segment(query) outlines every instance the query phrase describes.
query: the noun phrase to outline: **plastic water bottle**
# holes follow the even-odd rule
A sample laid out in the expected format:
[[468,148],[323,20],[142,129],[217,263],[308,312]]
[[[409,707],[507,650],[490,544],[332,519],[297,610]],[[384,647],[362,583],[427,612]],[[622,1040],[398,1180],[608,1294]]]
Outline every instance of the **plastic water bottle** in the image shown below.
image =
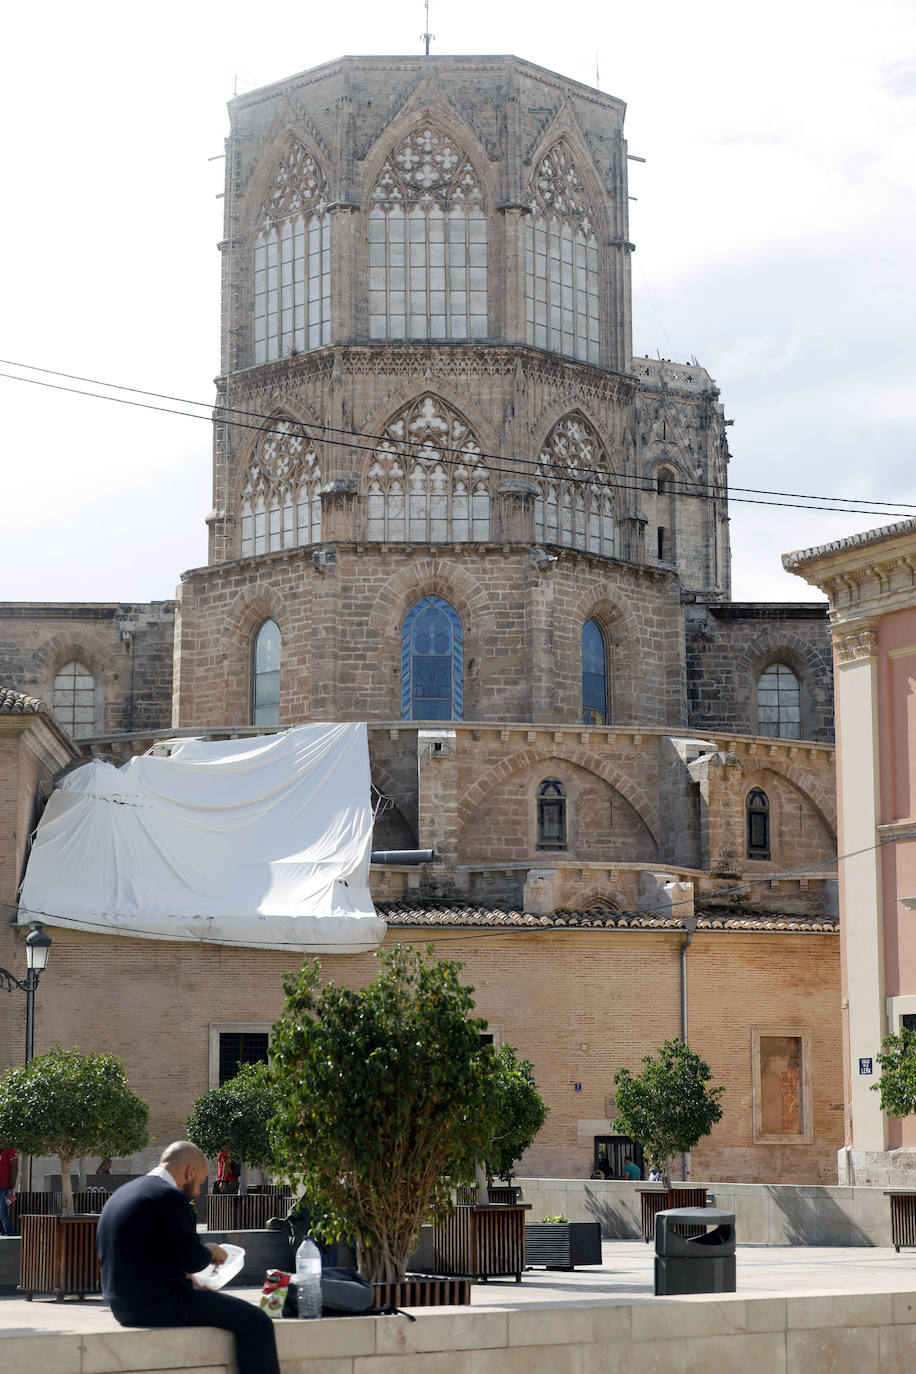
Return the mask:
[[321,1278],[321,1257],[318,1248],[307,1235],[298,1247],[296,1254],[296,1278],[298,1297],[298,1315],[299,1319],[320,1318],[322,1313]]

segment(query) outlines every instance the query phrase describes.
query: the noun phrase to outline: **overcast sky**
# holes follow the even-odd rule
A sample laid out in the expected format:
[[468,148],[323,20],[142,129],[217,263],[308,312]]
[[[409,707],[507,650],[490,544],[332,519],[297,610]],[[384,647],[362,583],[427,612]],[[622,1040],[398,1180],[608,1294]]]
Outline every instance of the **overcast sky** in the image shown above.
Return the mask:
[[[731,486],[898,503],[885,516],[731,504],[734,599],[798,600],[818,594],[780,569],[780,553],[886,523],[916,501],[916,191],[916,8],[911,0],[775,0],[764,6],[703,0],[627,5],[568,0],[557,10],[519,0],[431,0],[434,53],[511,53],[593,85],[626,101],[629,151],[648,160],[630,165],[635,350],[685,361],[694,355],[716,379],[730,420]],[[52,3],[6,8],[0,88],[6,191],[0,234],[4,280],[0,321],[1,358],[210,403],[218,364],[218,241],[221,229],[222,154],[229,96],[346,54],[419,53],[425,23],[422,3],[319,5],[162,0],[153,7]],[[4,455],[0,533],[0,600],[146,600],[172,596],[180,571],[206,562],[205,517],[211,505],[209,424],[1,380]]]

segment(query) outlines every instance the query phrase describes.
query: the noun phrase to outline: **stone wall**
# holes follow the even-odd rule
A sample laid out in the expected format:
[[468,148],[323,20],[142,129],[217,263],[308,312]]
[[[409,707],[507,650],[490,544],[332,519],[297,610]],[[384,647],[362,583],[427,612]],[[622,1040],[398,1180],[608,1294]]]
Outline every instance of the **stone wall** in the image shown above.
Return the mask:
[[148,603],[0,603],[0,681],[52,704],[54,678],[65,665],[74,660],[83,664],[96,679],[96,718],[94,727],[85,733],[100,735],[164,728],[170,723],[174,642],[174,602],[165,601]]

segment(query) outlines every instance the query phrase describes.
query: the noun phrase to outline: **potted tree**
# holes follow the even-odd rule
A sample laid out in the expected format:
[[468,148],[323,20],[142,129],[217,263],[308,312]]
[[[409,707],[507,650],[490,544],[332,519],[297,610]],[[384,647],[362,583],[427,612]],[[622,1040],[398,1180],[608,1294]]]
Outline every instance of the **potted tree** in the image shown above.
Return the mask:
[[84,1154],[128,1155],[147,1146],[148,1105],[129,1089],[123,1065],[116,1056],[56,1047],[23,1067],[10,1068],[0,1079],[0,1137],[22,1153],[37,1155],[57,1154],[61,1166],[61,1210],[59,1216],[24,1215],[21,1219],[20,1287],[29,1299],[35,1291],[55,1292],[59,1299],[66,1293],[98,1291],[99,1282],[94,1240],[97,1216],[75,1217],[71,1175],[72,1162]]
[[[905,1026],[898,1033],[886,1036],[877,1055],[881,1076],[870,1090],[879,1093],[882,1111],[902,1119],[916,1113],[916,1033]],[[916,1228],[916,1195],[910,1190],[904,1191],[893,1189],[887,1191],[890,1201],[892,1243],[897,1253],[902,1246],[912,1246]]]
[[236,1075],[220,1087],[206,1092],[195,1102],[186,1124],[187,1137],[208,1156],[214,1157],[222,1150],[241,1163],[240,1190],[238,1195],[217,1195],[208,1197],[208,1226],[212,1229],[245,1229],[262,1226],[267,1218],[276,1214],[277,1200],[267,1195],[248,1195],[249,1168],[265,1171],[272,1165],[273,1157],[269,1126],[277,1105],[277,1090],[266,1063],[241,1064]]
[[[458,964],[400,945],[378,955],[381,970],[362,991],[321,983],[317,960],[285,978],[286,1006],[271,1038],[272,1072],[280,1093],[274,1140],[275,1156],[304,1186],[313,1207],[313,1232],[326,1243],[348,1238],[355,1246],[359,1270],[376,1284],[380,1301],[417,1302],[418,1292],[406,1293],[406,1268],[424,1221],[442,1219],[451,1209],[451,1186],[472,1183],[475,1161],[484,1157],[495,1130],[490,1054],[481,1054],[479,1039],[484,1023],[473,1017],[471,990],[460,983]],[[467,1300],[452,1289],[439,1294],[442,1301]]]
[[643,1145],[645,1156],[661,1175],[662,1188],[642,1193],[642,1222],[644,1238],[650,1241],[656,1212],[678,1205],[705,1205],[705,1187],[694,1194],[673,1191],[670,1178],[672,1160],[679,1154],[688,1154],[722,1117],[722,1108],[718,1105],[725,1088],[707,1086],[712,1076],[708,1065],[679,1040],[669,1040],[663,1044],[654,1056],[645,1056],[641,1061],[645,1067],[642,1073],[634,1074],[627,1068],[620,1069],[615,1076],[617,1117],[615,1127]]

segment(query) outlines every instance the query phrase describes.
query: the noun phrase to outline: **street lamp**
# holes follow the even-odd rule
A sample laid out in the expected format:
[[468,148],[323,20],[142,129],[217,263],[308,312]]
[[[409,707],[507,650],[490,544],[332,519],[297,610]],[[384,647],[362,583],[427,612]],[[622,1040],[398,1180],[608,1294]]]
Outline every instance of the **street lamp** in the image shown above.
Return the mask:
[[52,940],[40,923],[34,923],[25,942],[28,973],[25,979],[19,979],[8,970],[0,966],[0,986],[10,993],[15,989],[26,991],[26,1036],[25,1059],[27,1065],[33,1057],[34,1035],[34,996],[41,973],[47,966]]

